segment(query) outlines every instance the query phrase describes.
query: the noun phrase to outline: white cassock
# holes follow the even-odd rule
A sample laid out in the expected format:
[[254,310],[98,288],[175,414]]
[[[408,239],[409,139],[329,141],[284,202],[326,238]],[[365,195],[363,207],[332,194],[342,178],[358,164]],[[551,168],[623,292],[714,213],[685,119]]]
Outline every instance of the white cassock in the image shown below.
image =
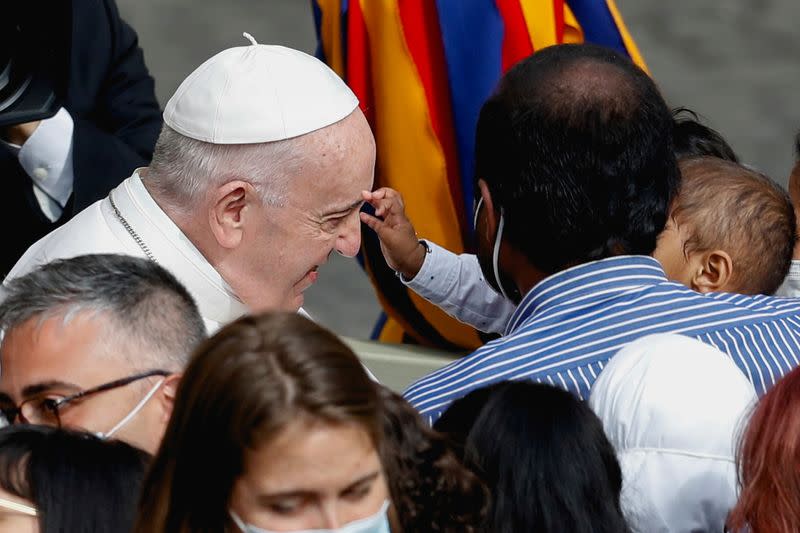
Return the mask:
[[[16,264],[5,281],[27,274],[40,265],[54,260],[95,253],[114,253],[148,258],[143,247],[148,249],[152,259],[172,273],[187,289],[196,301],[209,333],[247,313],[248,309],[234,293],[228,284],[152,198],[144,186],[137,171],[113,190],[108,197],[91,205],[65,224],[35,243]],[[119,217],[112,206],[111,198],[119,211]],[[137,241],[135,235],[141,240],[141,246]]]

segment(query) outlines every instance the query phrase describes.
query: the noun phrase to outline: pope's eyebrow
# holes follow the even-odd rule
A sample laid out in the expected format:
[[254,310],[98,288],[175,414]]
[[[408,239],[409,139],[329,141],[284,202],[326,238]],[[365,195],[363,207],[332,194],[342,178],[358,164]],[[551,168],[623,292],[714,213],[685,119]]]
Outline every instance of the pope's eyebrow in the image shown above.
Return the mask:
[[360,208],[362,204],[363,206],[364,200],[360,199],[347,206],[334,208],[325,213],[323,216],[328,216],[345,213]]

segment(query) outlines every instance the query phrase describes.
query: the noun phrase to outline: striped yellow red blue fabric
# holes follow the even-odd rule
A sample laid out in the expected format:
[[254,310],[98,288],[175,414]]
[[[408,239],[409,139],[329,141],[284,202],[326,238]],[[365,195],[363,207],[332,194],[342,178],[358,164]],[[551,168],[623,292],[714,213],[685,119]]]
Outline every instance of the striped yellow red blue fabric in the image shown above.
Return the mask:
[[[458,253],[468,250],[472,231],[474,132],[480,107],[504,72],[519,60],[544,47],[563,42],[591,42],[614,48],[629,55],[639,66],[646,67],[612,0],[311,0],[319,42],[318,54],[353,88],[374,131],[378,148],[376,186],[389,186],[401,192],[406,200],[407,213],[420,235]],[[472,349],[486,341],[478,332],[454,320],[404,287],[383,260],[375,234],[364,228],[362,258],[387,316],[376,330],[381,340],[416,342],[448,349]]]

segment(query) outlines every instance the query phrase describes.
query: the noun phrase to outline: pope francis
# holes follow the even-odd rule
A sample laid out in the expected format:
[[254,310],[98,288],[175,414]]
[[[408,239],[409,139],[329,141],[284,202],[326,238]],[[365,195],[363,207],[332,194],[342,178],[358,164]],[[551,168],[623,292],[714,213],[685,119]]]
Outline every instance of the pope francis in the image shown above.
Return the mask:
[[278,46],[259,45],[246,33],[252,44],[225,50],[205,62],[187,77],[166,105],[163,126],[150,167],[139,169],[108,195],[33,245],[7,275],[6,280],[24,275],[43,262],[90,253],[119,253],[145,257],[167,268],[186,286],[195,299],[210,332],[246,313],[270,309],[300,310],[304,291],[316,281],[319,268],[334,250],[345,256],[355,256],[360,246],[359,212],[363,190],[372,190],[376,144],[354,94],[336,74],[318,60],[304,53]]

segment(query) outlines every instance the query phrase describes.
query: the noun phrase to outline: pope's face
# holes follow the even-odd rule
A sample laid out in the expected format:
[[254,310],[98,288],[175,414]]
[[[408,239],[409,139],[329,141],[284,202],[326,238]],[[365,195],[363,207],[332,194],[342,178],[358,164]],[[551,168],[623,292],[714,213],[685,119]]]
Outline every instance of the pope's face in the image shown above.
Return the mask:
[[303,294],[319,277],[318,269],[326,263],[331,253],[336,252],[347,257],[354,257],[360,249],[360,228],[359,211],[363,203],[361,193],[372,188],[375,162],[375,143],[370,129],[361,111],[357,109],[353,114],[333,126],[317,132],[298,171],[290,180],[284,200],[279,206],[264,205],[258,214],[258,219],[262,221],[246,245],[250,264],[255,272],[246,283],[247,287],[237,286],[237,291],[253,311],[278,308],[293,311],[303,306]]

